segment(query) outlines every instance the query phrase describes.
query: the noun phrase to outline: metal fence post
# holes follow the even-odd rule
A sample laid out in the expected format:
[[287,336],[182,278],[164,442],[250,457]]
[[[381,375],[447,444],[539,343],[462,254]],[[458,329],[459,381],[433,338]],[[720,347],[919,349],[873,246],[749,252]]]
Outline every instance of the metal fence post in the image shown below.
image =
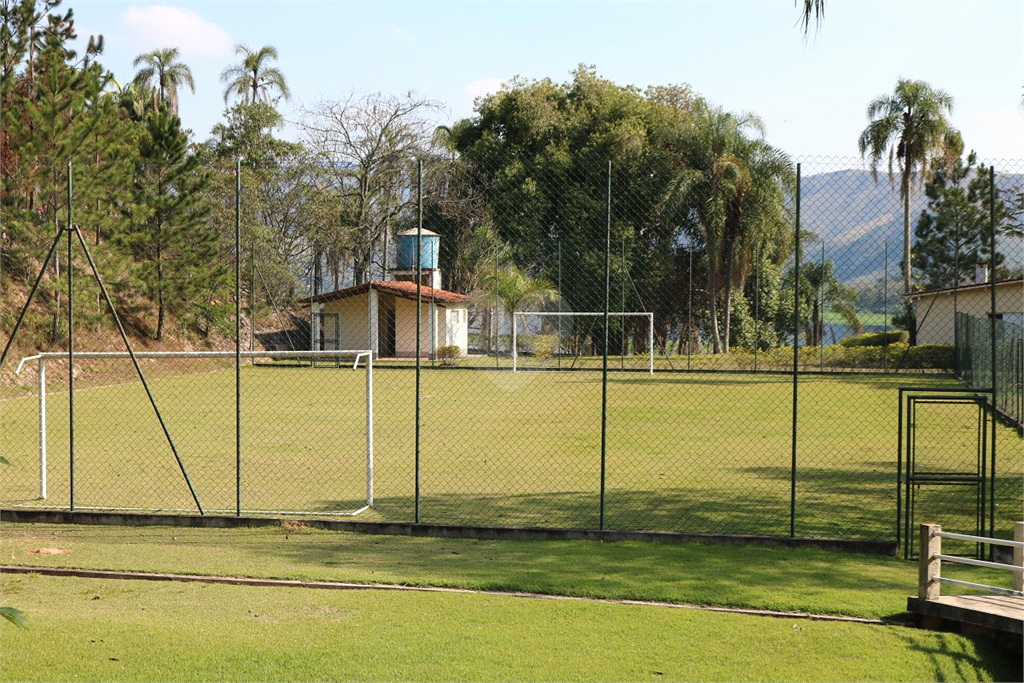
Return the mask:
[[235,348],[235,415],[236,465],[236,516],[241,516],[241,380],[240,374],[241,356],[241,342],[240,338],[241,328],[241,294],[240,283],[241,273],[240,205],[241,183],[241,166],[240,159],[236,159],[235,210],[235,297],[236,301],[235,312],[235,331],[236,335]]
[[888,374],[888,255],[887,242],[883,242],[884,260],[883,289],[883,372]]
[[797,163],[795,209],[795,261],[794,284],[794,325],[793,329],[794,337],[793,343],[794,353],[793,378],[792,425],[791,440],[791,482],[790,517],[790,536],[795,537],[796,499],[798,422],[798,385],[799,363],[799,324],[800,320],[799,309],[800,263],[801,258],[800,247],[801,173],[801,164]]
[[607,412],[608,368],[609,318],[610,294],[610,267],[611,193],[611,175],[612,163],[610,159],[607,164],[606,219],[605,281],[604,312],[603,310],[604,328],[603,361],[602,372],[602,404],[601,437],[600,492],[600,529],[605,529],[606,495],[606,465],[607,443]]
[[420,523],[420,481],[421,429],[421,380],[422,276],[422,228],[423,216],[422,193],[422,160],[417,160],[417,207],[418,215],[416,249],[417,305],[416,328],[415,392],[415,488],[414,519],[415,523]]
[[754,373],[757,373],[758,369],[759,330],[759,295],[760,291],[759,278],[761,251],[761,247],[759,244],[755,251],[755,293],[754,297],[755,301],[754,330]]
[[687,359],[687,370],[691,371],[691,352],[692,330],[692,278],[693,256],[693,246],[691,240],[689,244],[688,289],[687,322],[687,327],[685,333],[686,337]]
[[820,327],[819,334],[819,372],[823,372],[825,336],[824,332],[825,326],[824,318],[825,312],[824,280],[825,278],[825,241],[823,238],[821,248],[821,261],[820,266],[821,270],[819,286],[819,309],[818,323]]
[[73,244],[71,227],[73,218],[72,193],[72,165],[69,161],[67,165],[67,235],[68,239],[67,252],[68,298],[68,347],[69,407],[69,457],[70,493],[69,506],[72,512],[75,508],[75,435],[74,402],[75,389],[74,382],[74,335],[73,296],[74,288],[73,279],[72,248]]
[[991,309],[990,321],[991,349],[992,428],[990,469],[991,473],[990,482],[990,515],[989,534],[994,537],[995,508],[996,504],[996,489],[995,485],[998,403],[996,330],[996,229],[995,206],[995,169],[993,164],[990,168],[989,198],[990,210],[990,265],[989,269]]

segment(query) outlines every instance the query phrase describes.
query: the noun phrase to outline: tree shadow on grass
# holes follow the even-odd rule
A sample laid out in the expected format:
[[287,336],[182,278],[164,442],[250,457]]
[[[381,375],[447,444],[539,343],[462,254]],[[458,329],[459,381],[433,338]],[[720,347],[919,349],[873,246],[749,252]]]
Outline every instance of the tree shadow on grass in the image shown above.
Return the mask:
[[[605,527],[614,530],[669,531],[690,533],[783,536],[789,536],[790,500],[788,487],[754,482],[742,488],[717,485],[690,489],[678,487],[649,490],[610,488],[606,491]],[[420,501],[421,521],[425,523],[579,529],[596,529],[600,522],[600,497],[598,492],[564,492],[504,494],[469,494],[465,493],[423,494]],[[893,530],[890,511],[865,508],[862,501],[851,497],[847,500],[807,501],[814,509],[798,509],[801,536],[881,540],[892,540]],[[369,519],[408,522],[414,519],[415,499],[407,496],[378,496]],[[355,500],[319,500],[311,507],[325,511],[353,510],[357,507]]]
[[965,651],[956,640],[945,633],[937,632],[914,632],[907,635],[896,633],[895,637],[903,641],[910,650],[923,653],[928,659],[934,673],[934,681],[955,680],[976,680],[1013,681],[1024,680],[1024,665],[1019,655],[1012,654],[988,638],[982,637],[966,637],[975,647],[975,653]]

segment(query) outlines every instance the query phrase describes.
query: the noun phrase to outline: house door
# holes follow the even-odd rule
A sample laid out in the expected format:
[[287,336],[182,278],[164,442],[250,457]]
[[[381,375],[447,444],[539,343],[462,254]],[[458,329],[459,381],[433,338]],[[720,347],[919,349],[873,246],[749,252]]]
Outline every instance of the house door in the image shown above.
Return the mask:
[[378,357],[394,357],[396,353],[396,316],[395,301],[393,297],[379,296],[378,331]]
[[340,313],[320,313],[320,326],[319,350],[340,350]]

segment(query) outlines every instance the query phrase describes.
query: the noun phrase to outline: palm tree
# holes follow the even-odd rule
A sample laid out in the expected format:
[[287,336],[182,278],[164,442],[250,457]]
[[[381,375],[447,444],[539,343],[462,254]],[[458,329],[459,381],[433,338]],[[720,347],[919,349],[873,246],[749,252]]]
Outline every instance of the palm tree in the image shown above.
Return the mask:
[[135,121],[141,121],[145,116],[147,103],[151,103],[155,98],[151,88],[134,80],[123,87],[114,78],[112,80],[116,88],[112,93],[119,106],[126,111],[131,119]]
[[178,48],[163,48],[137,56],[133,62],[133,67],[145,66],[137,72],[133,82],[146,89],[152,88],[154,110],[166,105],[171,113],[178,114],[178,88],[186,84],[194,94],[195,90],[194,80],[190,68],[186,65],[178,61],[179,53]]
[[791,240],[788,215],[785,206],[785,190],[794,188],[795,176],[792,163],[787,155],[759,138],[751,139],[740,137],[735,154],[742,164],[742,173],[727,207],[725,219],[725,260],[723,268],[725,290],[724,333],[723,341],[725,353],[729,352],[733,291],[744,292],[747,276],[759,250],[769,246],[771,255],[778,261],[786,256]]
[[237,95],[245,104],[255,104],[260,101],[270,104],[272,100],[271,93],[276,90],[279,96],[286,100],[290,100],[290,92],[284,76],[276,67],[266,66],[265,61],[278,59],[278,51],[272,46],[265,46],[255,52],[245,45],[240,44],[235,46],[235,54],[243,56],[242,63],[225,68],[220,77],[222,83],[225,84],[224,99],[226,104],[232,94]]
[[[785,244],[783,189],[792,179],[791,164],[786,156],[762,140],[763,122],[752,114],[735,115],[699,100],[693,107],[693,113],[674,143],[680,169],[668,189],[662,208],[671,213],[693,211],[707,255],[707,284],[712,342],[715,353],[727,352],[733,286],[742,285],[757,243]],[[725,331],[724,337],[719,327],[719,297],[723,298]],[[747,137],[747,131],[756,132],[758,137]]]
[[[802,0],[802,13],[800,22],[805,33],[807,34],[813,17],[815,25],[819,26],[824,16],[825,6],[826,0]],[[794,4],[799,6],[801,0],[794,0]]]
[[[534,306],[539,306],[557,299],[559,293],[547,279],[541,277],[533,278],[514,264],[510,264],[495,271],[493,266],[483,266],[484,272],[480,278],[477,299],[482,305],[492,305],[495,296],[511,317],[511,324],[515,324],[513,313]],[[497,325],[499,312],[495,311],[495,328],[500,329],[500,325]]]
[[[953,97],[923,81],[899,79],[892,95],[879,96],[870,102],[867,109],[869,123],[858,139],[858,147],[862,157],[868,156],[873,177],[877,180],[878,164],[888,149],[888,173],[891,182],[895,178],[894,164],[900,175],[900,194],[903,204],[904,249],[903,256],[904,292],[910,292],[912,271],[910,197],[914,185],[930,174],[935,165],[932,160],[949,158],[948,147],[954,131],[945,117],[953,111]],[[914,334],[910,304],[908,299],[908,328],[913,342]]]
[[[863,326],[856,311],[856,303],[859,295],[855,290],[841,283],[836,276],[834,263],[831,259],[823,262],[803,263],[801,267],[800,298],[804,307],[811,309],[804,326],[807,346],[824,346],[824,308],[829,307],[853,330],[854,334],[860,334]],[[793,276],[792,270],[786,277],[791,280]]]

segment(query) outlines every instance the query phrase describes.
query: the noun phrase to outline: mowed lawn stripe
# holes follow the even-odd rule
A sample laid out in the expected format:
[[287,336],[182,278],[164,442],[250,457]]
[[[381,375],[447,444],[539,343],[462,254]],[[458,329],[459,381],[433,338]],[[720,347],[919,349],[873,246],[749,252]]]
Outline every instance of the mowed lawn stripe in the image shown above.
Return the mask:
[[30,629],[4,628],[4,680],[372,680],[629,680],[832,681],[1011,680],[1020,673],[1015,663],[988,645],[959,636],[890,626],[769,619],[740,615],[565,601],[536,601],[485,595],[342,591],[314,591],[201,584],[163,584],[29,576],[4,579],[3,592],[32,616]]

